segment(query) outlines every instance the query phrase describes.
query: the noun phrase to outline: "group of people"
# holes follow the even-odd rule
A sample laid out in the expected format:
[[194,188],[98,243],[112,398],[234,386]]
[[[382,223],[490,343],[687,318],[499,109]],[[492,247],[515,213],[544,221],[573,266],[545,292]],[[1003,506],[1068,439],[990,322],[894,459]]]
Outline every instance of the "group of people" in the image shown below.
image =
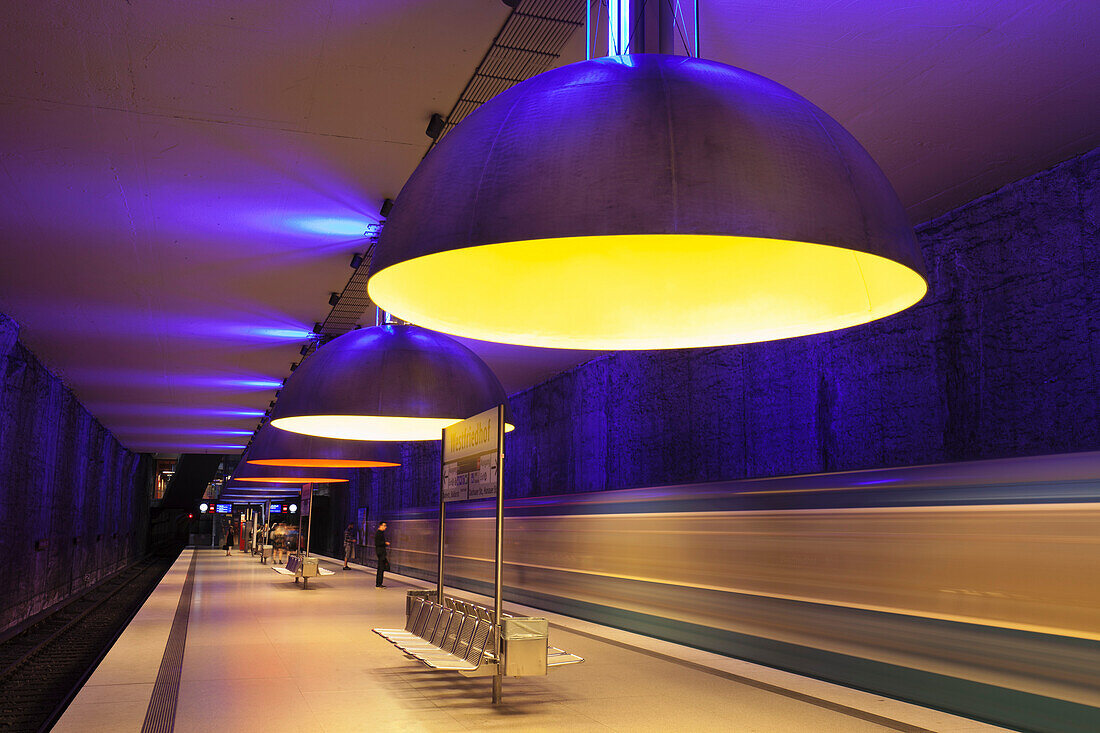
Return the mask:
[[[376,587],[384,587],[384,573],[390,569],[387,554],[387,549],[390,544],[386,539],[385,533],[387,526],[386,521],[381,521],[378,526],[374,536],[374,543],[377,562],[376,581]],[[349,562],[353,556],[358,533],[354,523],[349,523],[344,533],[344,570],[350,570]]]
[[[264,524],[258,530],[260,544],[273,544],[273,562],[278,563],[285,563],[289,557],[292,530],[287,524]],[[386,538],[387,523],[384,521],[379,523],[374,536],[375,551],[377,562],[376,587],[384,587],[384,573],[390,569],[387,550],[390,543]],[[354,523],[349,523],[344,533],[344,570],[350,570],[349,562],[353,556],[358,534]],[[233,523],[227,522],[225,526],[225,542],[224,547],[226,556],[230,556],[233,538]]]
[[[288,560],[290,551],[297,549],[297,531],[292,527],[284,523],[265,524],[255,530],[258,535],[257,542],[261,545],[270,543],[273,547],[273,561],[277,563],[284,563]],[[223,547],[227,556],[231,556],[231,550],[235,534],[232,522],[226,521],[224,525],[225,539]]]

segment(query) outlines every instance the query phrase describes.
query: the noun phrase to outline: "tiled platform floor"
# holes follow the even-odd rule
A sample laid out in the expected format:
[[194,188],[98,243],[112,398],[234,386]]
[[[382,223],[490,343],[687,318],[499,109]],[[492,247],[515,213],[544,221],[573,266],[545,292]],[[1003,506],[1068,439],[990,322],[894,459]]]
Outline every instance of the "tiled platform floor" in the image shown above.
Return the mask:
[[[373,571],[339,571],[331,577],[311,580],[308,591],[245,554],[227,557],[219,550],[186,550],[63,715],[56,731],[141,731],[192,553],[197,552],[196,574],[174,728],[180,732],[311,731],[709,731],[849,733],[890,730],[995,731],[995,727],[782,672],[549,614],[551,621],[583,633],[553,627],[551,642],[586,658],[586,662],[553,671],[546,678],[505,678],[503,705],[490,704],[490,681],[431,671],[403,655],[369,629],[403,626],[405,590],[427,584],[389,575],[385,589],[375,589]],[[816,701],[793,698],[728,678],[731,674],[794,691]],[[610,635],[616,644],[592,639],[591,635]],[[710,673],[699,666],[725,671],[727,676]],[[855,710],[879,717],[868,721]]]

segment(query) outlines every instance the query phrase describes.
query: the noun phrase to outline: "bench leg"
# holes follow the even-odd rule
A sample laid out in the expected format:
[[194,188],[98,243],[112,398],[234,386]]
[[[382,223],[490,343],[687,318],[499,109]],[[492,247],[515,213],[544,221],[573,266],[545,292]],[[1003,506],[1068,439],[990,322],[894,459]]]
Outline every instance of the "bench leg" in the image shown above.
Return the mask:
[[303,577],[303,589],[305,589],[308,584],[308,579],[307,577]]

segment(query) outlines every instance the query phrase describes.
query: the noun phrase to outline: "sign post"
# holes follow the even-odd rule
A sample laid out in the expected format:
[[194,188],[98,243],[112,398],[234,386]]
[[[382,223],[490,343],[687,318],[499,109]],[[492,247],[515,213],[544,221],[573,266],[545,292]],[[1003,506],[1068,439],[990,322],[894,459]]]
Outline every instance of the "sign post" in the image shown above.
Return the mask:
[[503,649],[500,636],[502,607],[503,493],[503,464],[504,404],[491,409],[443,429],[439,531],[438,602],[443,603],[444,571],[444,541],[445,509],[447,502],[496,497],[495,538],[496,553],[494,567],[494,618],[496,630],[497,671],[493,679],[493,703],[501,702],[503,673]]

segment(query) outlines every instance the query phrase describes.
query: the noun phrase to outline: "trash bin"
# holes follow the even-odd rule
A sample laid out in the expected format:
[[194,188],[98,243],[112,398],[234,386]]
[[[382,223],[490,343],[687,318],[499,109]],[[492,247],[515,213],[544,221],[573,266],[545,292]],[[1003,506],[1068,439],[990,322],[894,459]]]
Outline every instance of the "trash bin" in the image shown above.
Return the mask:
[[412,589],[407,591],[406,602],[406,619],[411,615],[413,602],[414,598],[422,598],[431,601],[435,601],[437,597],[437,591],[426,589]]
[[543,618],[523,617],[503,618],[502,635],[504,674],[508,676],[532,676],[545,675],[547,671],[548,621]]

